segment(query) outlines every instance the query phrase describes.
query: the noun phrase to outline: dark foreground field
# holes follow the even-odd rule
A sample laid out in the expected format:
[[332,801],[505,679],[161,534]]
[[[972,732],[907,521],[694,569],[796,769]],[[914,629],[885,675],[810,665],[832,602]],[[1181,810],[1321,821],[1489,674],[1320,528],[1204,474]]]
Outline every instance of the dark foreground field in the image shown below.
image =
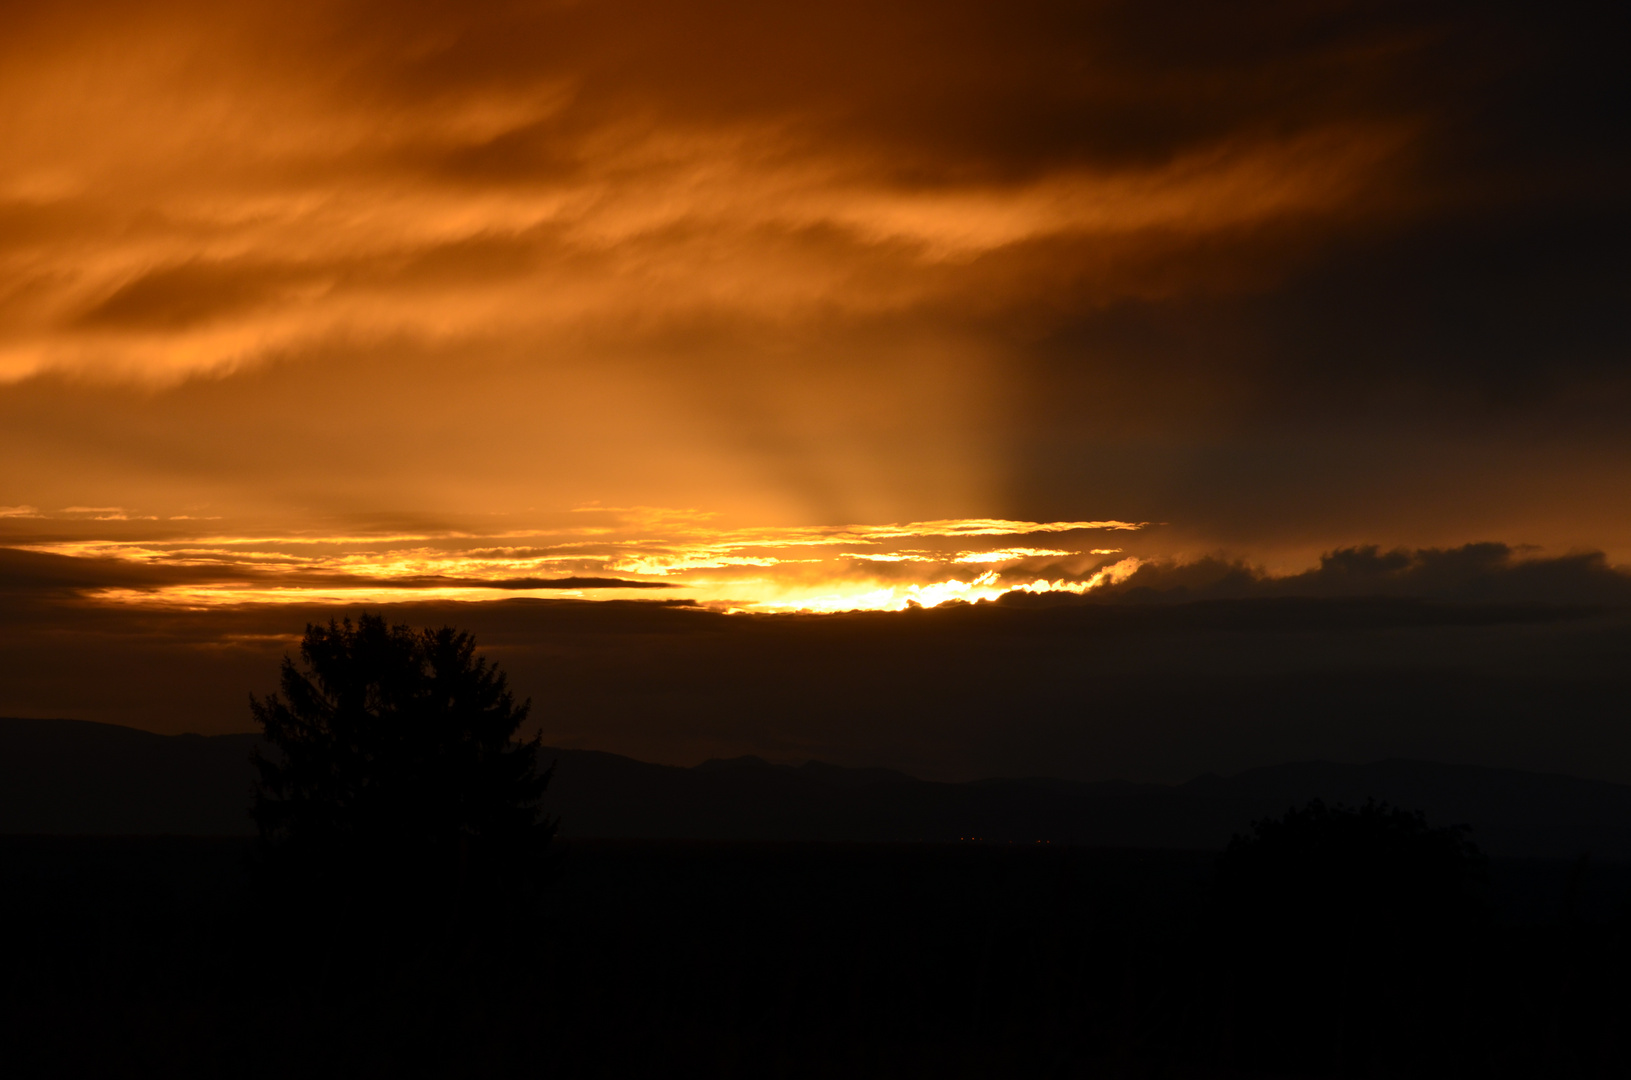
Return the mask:
[[1358,974],[1341,956],[1342,926],[1292,950],[1245,941],[1208,906],[1212,853],[1113,851],[1014,845],[835,845],[582,841],[562,845],[556,881],[531,910],[475,913],[381,934],[390,914],[362,909],[312,913],[334,936],[321,946],[285,912],[259,907],[249,888],[247,842],[229,839],[0,837],[0,1010],[6,1075],[102,1075],[139,1070],[181,1075],[289,1076],[314,1074],[852,1076],[1620,1076],[1631,1066],[1625,1026],[1631,995],[1624,907],[1631,880],[1625,864],[1502,861],[1491,865],[1490,916],[1453,947]]

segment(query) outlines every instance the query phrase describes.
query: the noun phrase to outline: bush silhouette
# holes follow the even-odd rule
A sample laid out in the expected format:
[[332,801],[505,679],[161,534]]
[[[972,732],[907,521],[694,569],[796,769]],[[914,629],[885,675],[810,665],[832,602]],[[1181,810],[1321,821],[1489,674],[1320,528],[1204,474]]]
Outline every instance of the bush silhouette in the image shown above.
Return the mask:
[[1331,1068],[1373,1065],[1390,1058],[1418,1058],[1443,1041],[1465,997],[1466,961],[1484,916],[1479,893],[1485,861],[1462,827],[1431,828],[1423,815],[1371,802],[1360,808],[1329,807],[1317,800],[1280,818],[1257,821],[1248,835],[1234,837],[1218,866],[1212,935],[1226,966],[1224,981],[1228,1036],[1241,1063],[1270,1067]]
[[254,717],[263,729],[268,750],[253,754],[258,775],[252,812],[261,836],[261,880],[276,889],[302,891],[313,904],[328,900],[415,917],[515,894],[535,881],[555,825],[541,815],[539,805],[553,770],[538,771],[538,739],[516,739],[531,702],[515,703],[503,673],[476,654],[473,636],[447,628],[417,631],[366,613],[356,622],[308,625],[300,650],[306,671],[285,656],[278,693],[250,700]]

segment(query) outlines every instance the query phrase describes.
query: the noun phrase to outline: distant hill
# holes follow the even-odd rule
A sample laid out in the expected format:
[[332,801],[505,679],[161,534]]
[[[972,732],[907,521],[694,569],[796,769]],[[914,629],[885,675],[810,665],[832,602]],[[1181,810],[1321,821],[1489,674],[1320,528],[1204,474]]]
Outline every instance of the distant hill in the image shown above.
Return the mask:
[[69,720],[0,718],[0,833],[233,835],[252,832],[248,815],[251,787],[250,749],[258,741],[256,735],[165,736],[115,725]]
[[[1254,820],[1316,797],[1353,805],[1372,798],[1425,812],[1431,824],[1470,823],[1479,846],[1498,856],[1631,858],[1631,786],[1553,775],[1396,759],[1361,765],[1316,762],[1269,766],[1228,777],[1204,776],[1178,786],[1034,778],[938,784],[884,769],[852,769],[813,761],[797,768],[750,758],[709,761],[693,768],[656,765],[593,750],[546,749],[544,759],[558,761],[548,809],[561,819],[562,836],[780,840],[1049,842],[1122,847],[1216,849]],[[0,719],[0,833],[247,835],[253,735],[163,736],[123,727],[69,720]]]

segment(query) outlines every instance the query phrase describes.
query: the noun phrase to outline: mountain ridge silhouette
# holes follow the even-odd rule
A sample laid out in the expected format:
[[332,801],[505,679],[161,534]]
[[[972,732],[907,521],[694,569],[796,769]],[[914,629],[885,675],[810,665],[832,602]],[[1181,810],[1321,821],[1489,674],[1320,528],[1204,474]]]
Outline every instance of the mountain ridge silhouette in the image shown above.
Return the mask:
[[[602,751],[545,747],[542,759],[559,761],[546,809],[562,821],[562,838],[663,838],[704,840],[1061,843],[1103,847],[1219,849],[1254,821],[1315,798],[1356,806],[1371,798],[1425,813],[1433,824],[1471,824],[1475,842],[1495,856],[1631,859],[1631,786],[1554,774],[1396,758],[1363,764],[1316,761],[1267,765],[1228,776],[1205,774],[1177,785],[1032,777],[950,782],[923,780],[889,768],[853,768],[814,760],[795,766],[752,757],[711,759],[691,768],[645,762]],[[250,755],[258,735],[161,735],[122,726],[77,720],[0,718],[0,834],[250,835]]]

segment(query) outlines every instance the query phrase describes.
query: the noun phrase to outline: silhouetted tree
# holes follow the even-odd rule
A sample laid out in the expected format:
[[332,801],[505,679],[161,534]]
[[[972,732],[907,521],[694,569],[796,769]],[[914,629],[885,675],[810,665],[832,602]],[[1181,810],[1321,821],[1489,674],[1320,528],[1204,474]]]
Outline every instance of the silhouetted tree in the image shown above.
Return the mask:
[[1484,918],[1480,889],[1485,861],[1462,827],[1432,828],[1421,814],[1371,802],[1357,809],[1331,807],[1318,800],[1278,818],[1259,821],[1232,840],[1218,866],[1212,933],[1228,969],[1225,976],[1227,1025],[1237,1056],[1259,1065],[1326,1068],[1429,1054],[1456,1019],[1472,937]]
[[397,912],[458,908],[478,894],[511,893],[535,879],[555,825],[538,808],[554,768],[538,771],[538,739],[517,740],[531,701],[516,704],[503,673],[476,654],[473,636],[447,628],[417,631],[365,613],[358,621],[308,626],[299,651],[306,670],[284,657],[280,692],[250,701],[270,751],[253,755],[258,774],[253,811],[262,842],[262,872],[282,888],[316,888],[333,897],[384,899]]

